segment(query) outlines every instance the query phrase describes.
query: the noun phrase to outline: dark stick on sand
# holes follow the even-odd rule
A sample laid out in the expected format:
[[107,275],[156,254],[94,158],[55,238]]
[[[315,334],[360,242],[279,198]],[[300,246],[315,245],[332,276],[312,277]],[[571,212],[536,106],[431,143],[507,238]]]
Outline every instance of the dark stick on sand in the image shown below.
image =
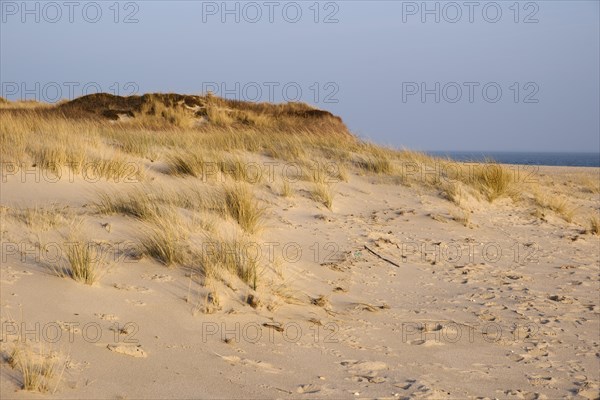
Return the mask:
[[364,245],[365,249],[367,250],[374,255],[383,260],[395,266],[400,268],[400,265],[382,256],[371,249],[366,245]]

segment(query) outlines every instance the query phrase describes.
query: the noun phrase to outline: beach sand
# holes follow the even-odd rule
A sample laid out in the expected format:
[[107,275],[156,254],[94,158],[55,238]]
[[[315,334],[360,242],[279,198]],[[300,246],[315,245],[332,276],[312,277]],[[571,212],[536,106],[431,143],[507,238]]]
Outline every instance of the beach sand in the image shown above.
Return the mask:
[[[537,211],[530,201],[501,198],[491,202],[466,196],[460,206],[445,199],[434,187],[416,184],[400,184],[384,176],[348,171],[348,179],[331,185],[335,195],[331,211],[311,198],[308,182],[294,183],[292,197],[280,196],[279,181],[256,184],[256,196],[267,206],[260,236],[259,283],[255,291],[235,279],[214,279],[208,286],[200,284],[191,267],[168,267],[134,250],[145,223],[121,214],[104,215],[93,210],[98,190],[130,190],[143,183],[88,182],[80,176],[58,180],[13,174],[3,177],[0,202],[3,212],[0,310],[2,330],[1,398],[111,398],[515,398],[599,398],[599,236],[589,233],[589,218],[600,210],[599,194],[588,188],[598,181],[600,169],[590,168],[512,166],[555,197],[564,196],[575,211],[570,223],[553,210]],[[60,263],[51,244],[62,246],[76,219],[78,229],[114,257],[92,287],[55,275],[51,267]],[[24,338],[56,361],[55,383],[43,394],[21,390],[23,375],[9,363],[11,352]],[[177,188],[191,178],[172,178],[160,173],[156,165],[146,173],[145,181]],[[37,213],[28,220],[18,211],[38,207]]]

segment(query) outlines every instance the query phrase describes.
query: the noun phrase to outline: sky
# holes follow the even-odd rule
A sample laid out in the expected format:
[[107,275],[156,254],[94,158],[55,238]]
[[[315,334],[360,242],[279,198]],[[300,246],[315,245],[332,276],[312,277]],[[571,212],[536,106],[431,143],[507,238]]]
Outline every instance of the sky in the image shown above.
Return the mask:
[[226,97],[254,101],[303,101],[341,116],[355,135],[381,144],[417,150],[461,151],[547,151],[600,152],[600,10],[598,1],[351,1],[71,1],[0,1],[0,95],[11,100],[28,99],[51,102],[100,91],[123,95],[162,92],[201,94],[209,90]]

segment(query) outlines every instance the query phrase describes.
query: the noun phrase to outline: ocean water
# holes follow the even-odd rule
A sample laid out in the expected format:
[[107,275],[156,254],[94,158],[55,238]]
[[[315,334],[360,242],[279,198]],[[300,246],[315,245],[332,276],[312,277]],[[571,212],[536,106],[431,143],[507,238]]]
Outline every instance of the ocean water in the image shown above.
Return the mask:
[[517,164],[530,165],[553,166],[569,166],[592,167],[600,167],[600,153],[581,153],[559,152],[482,152],[434,151],[427,151],[428,154],[440,157],[446,157],[458,161],[463,161],[482,162],[490,159],[503,164]]

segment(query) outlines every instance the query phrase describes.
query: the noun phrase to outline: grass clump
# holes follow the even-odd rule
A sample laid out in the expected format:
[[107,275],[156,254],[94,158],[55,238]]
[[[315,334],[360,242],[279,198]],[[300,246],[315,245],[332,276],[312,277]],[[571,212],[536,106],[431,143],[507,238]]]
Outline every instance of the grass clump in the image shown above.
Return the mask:
[[460,210],[460,212],[452,213],[451,215],[453,220],[461,224],[466,227],[470,227],[470,212],[466,210]]
[[63,210],[61,210],[54,206],[48,208],[44,208],[37,206],[32,208],[18,209],[11,209],[10,214],[13,218],[23,223],[28,227],[34,230],[47,231],[56,227],[66,221]]
[[249,233],[255,233],[260,230],[265,210],[259,203],[250,189],[247,185],[238,183],[224,187],[224,201],[226,214],[234,219],[240,226],[243,230]]
[[141,242],[144,253],[167,266],[171,266],[177,264],[183,264],[186,259],[185,257],[186,253],[183,246],[182,246],[180,237],[171,229],[166,229],[152,228],[145,236]]
[[258,284],[258,269],[260,252],[260,248],[257,250],[258,243],[251,241],[246,235],[230,239],[224,239],[220,237],[204,242],[202,248],[202,252],[200,256],[201,264],[204,275],[209,278],[222,277],[221,272],[226,271],[234,274],[256,291]]
[[169,156],[167,160],[168,168],[170,174],[175,175],[183,176],[187,175],[195,177],[204,177],[206,172],[206,161],[202,154],[187,152]]
[[188,252],[185,243],[186,236],[177,230],[181,225],[175,214],[155,219],[153,224],[146,227],[144,236],[141,240],[141,246],[143,253],[169,267],[178,264],[184,264],[188,259]]
[[590,219],[590,232],[595,235],[600,235],[600,219],[597,215],[593,215]]
[[93,285],[99,278],[102,272],[102,268],[105,264],[105,255],[96,243],[81,241],[72,241],[66,244],[65,257],[66,262],[63,268],[56,272],[61,276],[67,276],[78,282],[89,285]]
[[88,180],[103,178],[107,180],[111,180],[117,182],[123,181],[126,182],[136,182],[142,179],[144,175],[144,173],[139,164],[127,161],[124,157],[118,155],[108,158],[97,158],[92,161],[86,162],[83,166],[84,177]]
[[537,205],[543,210],[548,209],[552,211],[561,217],[567,222],[572,222],[575,214],[576,209],[564,198],[549,194],[539,190],[534,193],[534,200]]
[[511,194],[511,189],[513,181],[511,172],[506,168],[499,164],[495,163],[485,163],[480,165],[476,165],[473,169],[471,178],[473,183],[477,186],[480,192],[485,195],[489,202],[493,202],[494,200],[503,196]]
[[280,189],[280,196],[287,198],[292,197],[294,193],[293,189],[290,184],[286,179],[283,179]]
[[232,178],[236,181],[241,181],[252,184],[255,184],[260,182],[262,178],[262,171],[259,165],[255,163],[249,163],[240,158],[228,158],[219,162],[219,168],[222,173]]
[[142,188],[138,187],[126,193],[111,193],[105,192],[99,193],[99,201],[95,203],[97,210],[103,214],[122,214],[131,216],[143,220],[149,220],[157,217],[162,214],[162,203],[165,203],[165,196],[159,196],[159,193],[155,193],[148,187]]
[[60,360],[57,353],[51,352],[37,351],[24,343],[19,342],[14,348],[11,353],[8,361],[10,366],[20,372],[22,376],[22,389],[28,391],[32,391],[44,393],[49,391],[52,384],[56,387],[60,381],[62,373],[59,376]]
[[389,158],[383,154],[379,156],[370,156],[360,159],[357,163],[358,167],[364,171],[368,173],[381,174],[391,174],[393,171],[393,165]]
[[363,143],[359,151],[360,156],[356,163],[359,168],[368,173],[391,175],[394,171],[394,167],[392,159],[395,153],[393,150],[386,148],[377,146],[371,143]]
[[324,182],[316,182],[312,188],[311,195],[314,201],[318,202],[326,206],[330,211],[332,208],[333,201],[335,194],[333,190],[332,186]]
[[461,186],[455,182],[451,182],[444,185],[443,184],[442,191],[443,189],[442,196],[458,206],[460,206],[463,200],[463,191]]

